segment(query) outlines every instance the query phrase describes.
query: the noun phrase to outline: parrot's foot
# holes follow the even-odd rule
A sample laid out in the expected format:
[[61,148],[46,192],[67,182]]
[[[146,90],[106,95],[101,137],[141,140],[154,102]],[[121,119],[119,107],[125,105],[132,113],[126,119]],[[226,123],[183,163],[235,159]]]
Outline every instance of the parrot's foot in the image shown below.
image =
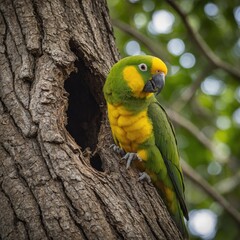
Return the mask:
[[148,183],[151,183],[151,179],[149,175],[145,172],[141,172],[139,173],[140,177],[137,179],[140,181],[146,180]]
[[141,161],[143,160],[139,157],[137,153],[128,153],[123,156],[125,157],[122,157],[122,159],[127,160],[126,169],[128,169],[132,161],[133,160],[137,160]]
[[122,155],[120,156],[124,156],[125,155],[125,151],[118,146],[114,144],[112,144],[111,146],[110,144],[110,149],[113,149],[114,153],[115,151],[116,153]]

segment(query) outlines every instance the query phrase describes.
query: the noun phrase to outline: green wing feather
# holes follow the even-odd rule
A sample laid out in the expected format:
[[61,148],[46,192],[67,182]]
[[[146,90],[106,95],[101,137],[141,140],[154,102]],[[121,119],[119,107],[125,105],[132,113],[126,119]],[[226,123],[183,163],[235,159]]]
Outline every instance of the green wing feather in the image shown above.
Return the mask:
[[172,182],[175,191],[183,213],[186,219],[188,219],[188,213],[185,202],[184,197],[184,187],[183,176],[179,160],[179,155],[177,147],[177,143],[174,130],[172,125],[165,111],[161,105],[156,100],[150,104],[148,110],[148,114],[151,120],[152,120],[155,140],[156,145],[162,155],[165,164],[170,178]]

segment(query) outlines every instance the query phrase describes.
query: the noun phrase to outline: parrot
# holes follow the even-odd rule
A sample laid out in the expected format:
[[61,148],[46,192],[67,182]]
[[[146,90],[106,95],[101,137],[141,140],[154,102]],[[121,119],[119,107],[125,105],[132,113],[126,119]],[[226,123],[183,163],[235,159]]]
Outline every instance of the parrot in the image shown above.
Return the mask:
[[188,211],[185,202],[184,190],[185,192],[182,170],[180,164],[180,160],[174,128],[169,119],[166,112],[157,100],[156,95],[160,93],[165,84],[165,77],[168,71],[165,63],[159,58],[148,55],[137,55],[123,58],[112,66],[106,80],[103,89],[104,97],[107,104],[107,113],[114,142],[113,149],[117,152],[122,154],[127,163],[127,169],[131,163],[141,172],[139,180],[145,179],[152,182],[159,194],[162,198],[173,220],[184,237],[188,239],[188,235],[184,220],[184,216],[188,221]]

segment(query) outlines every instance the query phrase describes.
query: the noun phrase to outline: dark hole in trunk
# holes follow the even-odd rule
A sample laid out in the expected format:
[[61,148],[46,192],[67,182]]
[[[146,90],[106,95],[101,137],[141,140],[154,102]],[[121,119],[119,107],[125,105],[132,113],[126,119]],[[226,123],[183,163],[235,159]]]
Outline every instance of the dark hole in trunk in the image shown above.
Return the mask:
[[98,153],[95,153],[90,159],[90,163],[92,167],[99,171],[103,172],[104,170],[103,168],[101,159]]
[[[96,96],[101,90],[98,84],[96,76],[90,72],[88,64],[84,61],[84,57],[80,50],[79,46],[71,40],[70,45],[72,51],[77,55],[78,59],[75,63],[75,67],[77,68],[77,72],[71,73],[69,77],[65,82],[65,90],[69,93],[68,100],[67,120],[67,124],[66,128],[76,142],[83,150],[89,148],[91,152],[95,151],[98,140],[98,136],[100,128],[102,115],[99,105],[96,99]],[[90,159],[90,163],[92,167],[99,171],[103,171],[102,165],[102,161],[100,157],[96,151],[95,153]]]
[[75,65],[78,70],[77,72],[71,74],[65,82],[65,90],[69,93],[68,100],[68,106],[67,115],[68,119],[66,128],[75,140],[79,146],[80,146],[84,149],[88,147],[93,151],[96,147],[98,135],[101,119],[101,113],[98,105],[94,97],[91,92],[89,87],[87,83],[88,82],[89,70],[85,67],[84,62],[76,61]]

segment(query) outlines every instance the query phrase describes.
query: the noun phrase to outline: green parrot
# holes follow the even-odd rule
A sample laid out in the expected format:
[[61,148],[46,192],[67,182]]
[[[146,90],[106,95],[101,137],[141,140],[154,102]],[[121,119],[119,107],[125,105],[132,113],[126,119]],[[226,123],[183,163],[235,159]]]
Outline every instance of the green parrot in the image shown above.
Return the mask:
[[123,159],[127,160],[127,169],[134,159],[133,163],[142,173],[139,179],[141,180],[145,178],[151,181],[163,199],[170,214],[181,232],[186,239],[188,236],[183,216],[188,220],[188,212],[185,204],[184,195],[184,187],[183,176],[179,160],[179,155],[174,130],[165,111],[154,96],[161,91],[165,83],[165,76],[167,73],[167,68],[163,61],[156,57],[144,55],[145,56],[132,56],[124,58],[115,64],[111,69],[104,86],[103,91],[107,104],[108,112],[108,116],[115,145],[113,145],[113,149],[119,153],[125,154]]

